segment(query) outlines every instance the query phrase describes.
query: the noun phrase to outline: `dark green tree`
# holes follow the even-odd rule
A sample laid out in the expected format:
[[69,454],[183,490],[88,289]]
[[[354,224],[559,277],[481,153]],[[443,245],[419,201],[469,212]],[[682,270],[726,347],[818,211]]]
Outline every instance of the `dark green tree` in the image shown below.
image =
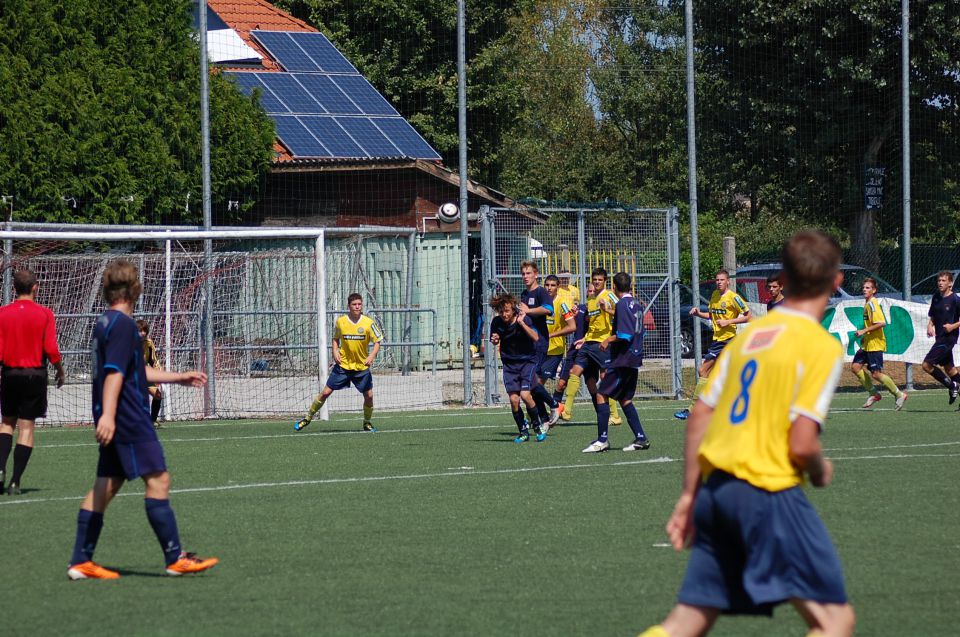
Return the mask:
[[[40,3],[23,0],[7,0],[0,5],[0,142],[0,193],[15,196],[15,220],[116,223],[197,222],[201,213],[199,46],[191,25],[190,0],[151,2],[144,0],[52,0]],[[213,202],[242,198],[246,204],[255,198],[272,158],[273,127],[260,108],[219,75],[211,77],[211,151]]]

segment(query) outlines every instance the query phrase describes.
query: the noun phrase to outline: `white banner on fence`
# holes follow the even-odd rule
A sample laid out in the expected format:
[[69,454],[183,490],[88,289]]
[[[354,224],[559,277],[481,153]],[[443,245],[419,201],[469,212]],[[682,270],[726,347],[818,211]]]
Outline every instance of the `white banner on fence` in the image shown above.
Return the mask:
[[[903,301],[893,299],[881,298],[881,305],[887,320],[887,325],[884,329],[887,345],[883,360],[895,362],[921,363],[934,342],[933,338],[927,336],[928,315],[929,305]],[[860,339],[856,337],[855,332],[863,327],[863,301],[845,301],[828,308],[821,323],[843,345],[846,360],[850,361],[860,345]],[[748,303],[754,317],[766,315],[766,308],[764,304]],[[960,353],[956,347],[954,351],[955,361]]]

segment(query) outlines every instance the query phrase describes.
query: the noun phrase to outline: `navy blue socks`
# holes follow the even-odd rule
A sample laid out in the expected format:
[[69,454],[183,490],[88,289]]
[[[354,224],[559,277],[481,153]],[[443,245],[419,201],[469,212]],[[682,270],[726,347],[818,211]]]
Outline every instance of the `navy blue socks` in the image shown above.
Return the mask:
[[629,425],[634,434],[636,439],[642,440],[646,440],[646,436],[641,424],[638,413],[632,402],[628,402],[626,403],[621,403],[621,409],[624,414]]
[[103,526],[104,515],[99,513],[82,509],[78,512],[76,540],[70,563],[71,566],[91,561]]
[[610,413],[610,407],[608,402],[601,403],[597,402],[596,404],[597,420],[598,436],[597,440],[604,442],[608,441],[608,436]]
[[175,516],[168,500],[145,498],[145,506],[147,517],[163,550],[166,563],[169,566],[178,560],[181,553],[180,540]]

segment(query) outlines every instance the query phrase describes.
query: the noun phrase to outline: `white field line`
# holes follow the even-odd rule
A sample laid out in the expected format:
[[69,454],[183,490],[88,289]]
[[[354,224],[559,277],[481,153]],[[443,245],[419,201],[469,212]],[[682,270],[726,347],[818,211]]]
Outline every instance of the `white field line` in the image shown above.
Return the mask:
[[[679,462],[678,459],[663,456],[644,460],[624,461],[599,464],[577,464],[485,470],[451,470],[432,473],[424,473],[378,476],[368,476],[238,484],[172,489],[171,494],[222,492],[247,489],[345,484],[454,477],[481,475],[497,475],[531,473],[535,472],[618,467]],[[960,453],[952,454],[896,454],[837,457],[831,459],[841,461],[927,458],[944,457],[960,457]],[[81,496],[7,499],[0,501],[0,507],[6,506],[82,500]],[[120,494],[116,497],[127,497],[142,496],[143,492],[129,491]]]

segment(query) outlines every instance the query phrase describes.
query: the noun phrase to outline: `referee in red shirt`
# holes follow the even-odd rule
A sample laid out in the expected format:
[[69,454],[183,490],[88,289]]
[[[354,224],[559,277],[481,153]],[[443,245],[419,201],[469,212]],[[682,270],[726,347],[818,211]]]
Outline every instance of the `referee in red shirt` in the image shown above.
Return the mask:
[[4,483],[7,460],[13,445],[13,430],[19,426],[17,443],[13,451],[14,458],[13,471],[6,493],[20,495],[20,481],[33,449],[34,441],[34,426],[36,418],[46,416],[48,375],[46,366],[47,360],[55,366],[57,386],[63,387],[65,375],[57,342],[54,316],[51,310],[35,303],[38,286],[36,275],[30,270],[19,270],[14,275],[14,286],[17,297],[14,302],[0,309],[0,361],[4,365],[0,374],[0,410],[2,417],[0,428],[0,494],[4,493]]

